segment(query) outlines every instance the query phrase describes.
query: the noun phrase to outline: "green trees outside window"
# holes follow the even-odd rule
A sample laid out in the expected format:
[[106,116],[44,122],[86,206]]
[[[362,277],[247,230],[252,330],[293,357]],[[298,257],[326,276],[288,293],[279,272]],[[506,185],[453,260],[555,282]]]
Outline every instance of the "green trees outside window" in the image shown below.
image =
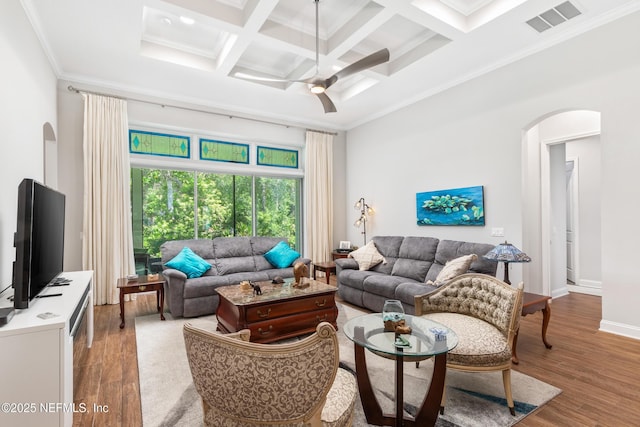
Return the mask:
[[134,248],[145,251],[152,257],[159,257],[161,244],[169,240],[200,238],[211,238],[223,236],[270,236],[285,237],[293,247],[300,247],[301,179],[208,173],[204,172],[138,168],[132,168],[132,215]]

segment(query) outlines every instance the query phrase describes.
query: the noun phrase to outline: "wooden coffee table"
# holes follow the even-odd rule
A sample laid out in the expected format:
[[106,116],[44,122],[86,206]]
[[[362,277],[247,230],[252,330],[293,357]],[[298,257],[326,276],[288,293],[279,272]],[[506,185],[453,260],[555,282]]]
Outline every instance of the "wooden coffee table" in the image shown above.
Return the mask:
[[147,275],[141,275],[136,279],[130,280],[126,278],[119,278],[117,284],[119,291],[120,314],[121,320],[120,329],[124,328],[125,324],[124,307],[124,296],[127,294],[155,291],[157,294],[157,306],[161,320],[166,320],[163,313],[164,299],[164,286],[165,282],[164,278],[161,274],[157,274],[157,278],[149,279]]
[[322,322],[330,322],[337,330],[337,320],[338,310],[335,303],[335,294],[337,288],[314,280],[304,279],[311,284],[305,288],[295,288],[291,283],[292,279],[288,279],[284,284],[273,284],[269,282],[257,282],[262,291],[262,295],[254,295],[252,290],[244,291],[237,285],[225,286],[216,289],[220,298],[219,304],[216,314],[218,322],[217,330],[225,333],[236,332],[243,329],[249,329],[251,333],[250,341],[255,342],[267,343],[314,332],[318,324]]

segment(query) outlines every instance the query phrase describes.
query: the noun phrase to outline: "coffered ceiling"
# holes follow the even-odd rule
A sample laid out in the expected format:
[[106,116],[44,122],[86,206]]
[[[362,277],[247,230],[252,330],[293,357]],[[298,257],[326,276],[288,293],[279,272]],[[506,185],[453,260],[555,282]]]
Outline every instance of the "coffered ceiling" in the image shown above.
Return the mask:
[[[640,9],[638,0],[444,0],[320,0],[316,43],[316,4],[311,0],[22,0],[26,12],[59,78],[82,88],[82,84],[102,88],[105,93],[129,93],[194,104],[207,108],[301,124],[346,129],[436,93]],[[321,104],[306,83],[246,80],[250,77],[274,80],[301,80],[317,75],[326,78],[348,65],[384,47],[390,51],[390,61],[339,80],[325,92],[336,105],[338,112],[325,114]]]

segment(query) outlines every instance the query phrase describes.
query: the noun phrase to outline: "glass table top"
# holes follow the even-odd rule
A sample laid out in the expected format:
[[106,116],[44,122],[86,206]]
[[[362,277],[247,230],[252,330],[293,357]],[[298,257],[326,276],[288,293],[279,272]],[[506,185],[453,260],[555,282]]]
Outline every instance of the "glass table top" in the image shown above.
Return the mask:
[[[400,334],[401,339],[397,341],[395,332],[388,332],[384,330],[384,325],[381,313],[373,313],[356,317],[347,321],[342,330],[348,338],[358,344],[382,356],[401,356],[417,358],[425,358],[447,352],[455,348],[458,343],[458,338],[454,331],[441,324],[419,316],[405,315],[405,324],[412,329],[410,334]],[[436,335],[442,339],[436,340]]]

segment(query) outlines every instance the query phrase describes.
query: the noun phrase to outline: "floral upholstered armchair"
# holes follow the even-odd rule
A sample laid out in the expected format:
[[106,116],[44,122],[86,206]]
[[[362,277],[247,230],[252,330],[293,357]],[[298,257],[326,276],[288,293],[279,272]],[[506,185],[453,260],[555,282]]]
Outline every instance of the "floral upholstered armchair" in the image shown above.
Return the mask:
[[318,325],[315,333],[301,340],[284,344],[262,344],[248,342],[249,330],[226,335],[201,329],[188,323],[183,327],[187,354],[195,387],[202,399],[205,425],[218,427],[269,426],[293,427],[304,426],[351,426],[357,390],[355,378],[351,373],[338,367],[339,360],[338,343],[335,330],[331,324],[324,322]]
[[[509,285],[492,276],[472,273],[458,276],[431,293],[415,297],[415,314],[443,324],[454,331],[458,337],[458,345],[447,354],[447,368],[468,372],[501,371],[507,401],[511,414],[515,415],[514,403],[511,388],[511,360],[514,337],[518,330],[522,307],[523,289],[522,282],[517,288]],[[441,412],[445,409],[446,394],[442,393]]]

